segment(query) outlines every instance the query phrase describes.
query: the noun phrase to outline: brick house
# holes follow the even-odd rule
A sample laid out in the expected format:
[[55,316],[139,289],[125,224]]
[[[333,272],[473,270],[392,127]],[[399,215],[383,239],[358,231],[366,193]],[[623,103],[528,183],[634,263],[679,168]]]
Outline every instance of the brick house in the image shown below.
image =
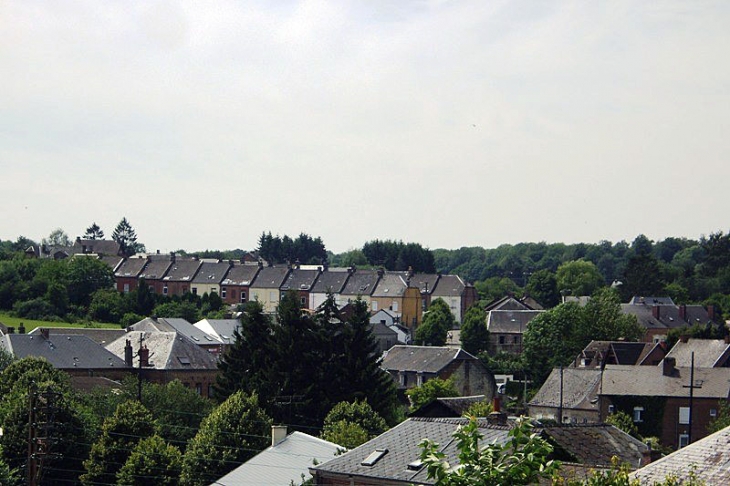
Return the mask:
[[149,255],[147,258],[148,261],[138,276],[138,280],[144,279],[146,283],[155,294],[162,295],[164,287],[163,279],[176,259],[174,254],[169,255]]
[[223,299],[221,282],[222,282],[233,265],[232,261],[222,261],[218,260],[212,261],[208,261],[202,260],[197,273],[190,283],[190,290],[193,294],[198,295],[216,293]]
[[319,277],[321,273],[319,269],[303,269],[296,265],[289,273],[280,288],[281,293],[285,293],[290,290],[294,291],[298,294],[302,308],[308,308],[310,301],[310,293]]
[[147,258],[136,256],[138,257],[127,258],[122,263],[115,271],[114,276],[117,291],[127,293],[135,290],[138,286],[140,276],[145,268],[149,261]]
[[192,282],[199,270],[202,263],[197,258],[189,259],[184,259],[173,257],[172,263],[167,273],[162,279],[162,295],[169,296],[176,295],[180,296],[188,292],[192,292]]
[[423,312],[421,302],[421,293],[418,287],[409,285],[409,273],[405,272],[387,272],[382,275],[371,295],[371,308],[375,312],[381,310],[386,310],[401,314],[401,324],[412,330],[416,328],[421,324]]
[[221,297],[226,304],[242,304],[248,302],[250,293],[248,288],[255,279],[261,267],[258,263],[242,263],[240,264],[234,264],[220,284],[221,290]]

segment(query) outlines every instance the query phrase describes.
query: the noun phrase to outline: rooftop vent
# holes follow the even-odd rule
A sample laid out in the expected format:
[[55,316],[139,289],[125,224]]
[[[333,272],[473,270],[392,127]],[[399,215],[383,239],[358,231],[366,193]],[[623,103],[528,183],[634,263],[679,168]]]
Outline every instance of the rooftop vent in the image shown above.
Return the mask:
[[367,466],[369,467],[375,465],[382,457],[388,453],[388,449],[377,449],[361,462],[361,466]]

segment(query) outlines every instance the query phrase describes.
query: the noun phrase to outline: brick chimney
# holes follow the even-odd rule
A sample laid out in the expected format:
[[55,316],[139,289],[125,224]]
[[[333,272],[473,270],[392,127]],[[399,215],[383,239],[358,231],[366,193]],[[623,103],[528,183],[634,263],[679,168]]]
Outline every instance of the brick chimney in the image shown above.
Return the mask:
[[663,376],[673,376],[675,371],[676,359],[672,357],[665,357],[662,362],[663,366]]
[[684,321],[686,322],[687,320],[686,304],[682,304],[678,306],[678,308],[679,318]]
[[139,350],[139,354],[140,364],[141,367],[148,367],[149,365],[149,351],[147,347],[146,346],[142,346]]
[[487,416],[487,420],[488,424],[493,425],[507,425],[507,421],[508,417],[506,413],[499,411],[494,411]]
[[277,445],[283,441],[287,436],[287,426],[283,425],[272,425],[272,447]]
[[44,339],[48,340],[50,336],[50,333],[48,328],[40,328],[39,331],[41,335]]
[[714,305],[710,304],[707,307],[707,311],[709,320],[714,321],[715,319],[715,309]]
[[679,341],[682,343],[688,343],[689,337],[688,335],[684,334],[679,336]]
[[18,333],[20,334],[24,334],[26,333],[26,329],[23,323],[24,322],[20,322],[18,329]]
[[660,306],[656,305],[655,305],[653,306],[652,307],[652,316],[656,319],[660,319],[661,314],[660,311]]

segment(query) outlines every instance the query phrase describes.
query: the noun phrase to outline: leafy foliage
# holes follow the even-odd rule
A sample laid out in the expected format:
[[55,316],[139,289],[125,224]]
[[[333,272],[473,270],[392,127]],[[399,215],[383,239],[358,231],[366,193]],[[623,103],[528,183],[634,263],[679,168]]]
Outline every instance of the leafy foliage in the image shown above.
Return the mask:
[[67,233],[60,228],[56,228],[58,229],[53,230],[48,237],[42,240],[42,244],[49,247],[69,247],[72,243]]
[[605,285],[604,278],[594,263],[581,259],[562,264],[558,269],[556,275],[557,285],[560,292],[565,291],[570,295],[581,296],[590,295],[600,287]]
[[100,483],[107,484],[115,482],[117,474],[129,457],[132,450],[140,440],[152,436],[154,432],[153,418],[149,411],[138,402],[130,400],[119,405],[112,416],[104,421],[100,438],[92,445],[89,457],[84,463],[86,473],[80,477],[82,483],[88,485]]
[[178,449],[165,443],[164,439],[157,435],[140,440],[132,451],[129,457],[117,474],[117,484],[125,486],[151,486],[164,485],[174,486],[179,483],[182,461],[182,455]]
[[537,301],[545,308],[550,308],[556,306],[560,300],[560,295],[557,282],[557,278],[553,272],[547,269],[541,269],[531,275],[525,288],[525,292]]
[[272,236],[271,232],[261,234],[259,240],[257,250],[261,258],[272,263],[293,263],[297,261],[308,264],[320,264],[327,260],[327,253],[324,243],[320,237],[314,238],[302,232],[295,240],[286,235],[282,237],[276,236]]
[[621,411],[616,411],[608,416],[606,419],[606,423],[614,426],[619,429],[636,438],[641,438],[632,417],[628,413]]
[[210,484],[262,450],[269,444],[270,430],[273,420],[260,408],[257,396],[236,392],[204,419],[198,432],[190,442],[183,458],[182,472],[180,478],[182,484],[193,486]]
[[402,241],[380,240],[377,239],[363,244],[362,252],[370,265],[383,267],[388,270],[403,271],[410,269],[416,272],[431,273],[435,273],[434,258],[432,253],[417,243],[403,243]]
[[440,450],[439,445],[427,439],[420,444],[421,450],[420,458],[427,469],[429,479],[435,480],[439,486],[472,486],[488,484],[518,485],[535,484],[542,478],[550,478],[558,469],[559,463],[547,459],[553,448],[546,440],[531,432],[531,424],[524,418],[518,419],[517,424],[509,432],[509,440],[504,444],[491,443],[482,448],[480,442],[483,438],[475,418],[471,418],[467,425],[460,428],[453,434],[458,452],[458,464],[449,464],[444,453]]
[[455,318],[446,302],[442,298],[437,298],[432,302],[424,316],[422,324],[417,328],[414,337],[415,343],[419,345],[434,346],[443,346],[446,342],[448,332],[455,327]]
[[473,306],[467,310],[461,325],[460,339],[462,347],[464,350],[476,356],[480,353],[489,349],[489,333],[486,323],[486,312],[479,306]]
[[444,380],[440,378],[432,378],[421,385],[405,391],[411,403],[411,410],[414,411],[430,403],[438,398],[447,397],[455,397],[460,396],[456,388],[452,379]]
[[324,439],[343,446],[349,449],[356,447],[386,431],[388,427],[384,419],[379,415],[364,401],[357,401],[353,402],[341,402],[335,405],[325,418],[322,435]]

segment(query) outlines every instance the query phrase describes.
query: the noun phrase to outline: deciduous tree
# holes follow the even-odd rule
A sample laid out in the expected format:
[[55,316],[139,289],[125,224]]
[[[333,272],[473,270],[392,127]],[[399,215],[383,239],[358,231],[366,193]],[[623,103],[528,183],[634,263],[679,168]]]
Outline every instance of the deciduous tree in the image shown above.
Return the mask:
[[176,447],[166,444],[163,438],[157,435],[153,435],[140,441],[136,444],[129,457],[117,474],[117,484],[121,486],[174,486],[179,485],[182,461],[182,455]]
[[257,395],[247,395],[240,391],[233,394],[207,417],[203,421],[198,432],[190,442],[184,456],[181,477],[181,483],[188,486],[208,485],[221,477],[265,448],[269,444],[272,420],[259,406]]
[[432,378],[421,385],[405,391],[411,403],[411,410],[414,411],[430,403],[438,398],[447,397],[453,397],[460,396],[456,388],[452,379],[445,380],[438,378]]
[[560,265],[557,271],[556,276],[558,288],[560,292],[567,292],[568,295],[581,296],[591,295],[598,288],[606,284],[603,277],[594,263],[584,260],[575,260]]
[[454,327],[455,319],[447,303],[442,298],[438,298],[432,302],[424,316],[422,324],[417,328],[414,336],[416,344],[430,346],[443,346],[446,342],[448,332]]
[[489,332],[487,328],[485,311],[479,306],[473,306],[467,310],[461,326],[460,337],[462,348],[466,351],[476,356],[480,353],[488,350],[489,346]]

